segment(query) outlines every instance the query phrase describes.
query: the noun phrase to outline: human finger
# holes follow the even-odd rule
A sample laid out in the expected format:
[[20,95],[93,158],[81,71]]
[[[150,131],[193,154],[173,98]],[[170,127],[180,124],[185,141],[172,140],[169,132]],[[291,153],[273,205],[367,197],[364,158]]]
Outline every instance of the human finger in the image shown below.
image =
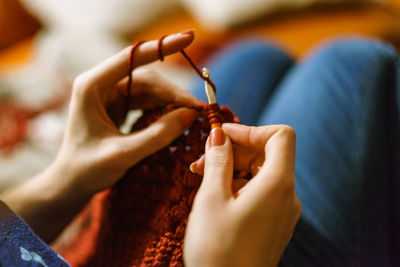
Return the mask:
[[[87,72],[81,75],[81,79],[84,79],[87,87],[96,89],[102,91],[112,88],[119,81],[129,74],[130,68],[129,63],[132,46],[129,46],[114,56],[106,60]],[[186,31],[184,32],[170,35],[163,39],[162,50],[165,56],[167,55],[175,53],[189,45],[194,40],[194,35],[193,31]],[[133,68],[149,63],[158,59],[158,41],[156,40],[145,42],[136,49],[133,62]]]
[[272,168],[276,171],[291,173],[294,169],[295,147],[296,140],[295,131],[290,126],[284,125],[276,125],[256,127],[251,127],[239,124],[225,123],[222,127],[227,134],[231,138],[232,142],[240,146],[247,148],[264,149],[265,153],[265,162],[262,168]]
[[[154,98],[159,100],[166,104],[170,103],[174,103],[190,105],[200,105],[204,103],[195,97],[186,90],[179,87],[163,77],[156,72],[150,69],[143,68],[139,68],[134,71],[132,77],[132,83],[130,88],[132,96],[132,103],[135,104],[135,95],[140,94],[146,94],[154,96]],[[126,91],[127,83],[129,82],[125,79],[119,83],[117,90],[124,92]]]
[[272,198],[279,202],[287,201],[287,198],[294,194],[295,182],[294,170],[295,162],[295,135],[293,129],[287,126],[280,126],[278,131],[275,132],[269,139],[265,147],[265,161],[256,175],[243,187],[241,197],[247,203],[252,203],[258,206],[268,202]]
[[216,127],[211,132],[206,144],[205,163],[204,174],[202,183],[197,194],[197,198],[201,198],[203,196],[212,197],[213,200],[225,200],[232,197],[232,189],[231,189],[233,174],[233,163],[232,146],[228,136],[226,136],[221,127]]
[[131,163],[135,163],[152,154],[163,148],[169,144],[186,130],[198,116],[198,112],[192,109],[184,108],[179,108],[179,109],[172,111],[161,117],[161,118],[154,122],[144,129],[132,133],[128,135],[118,137],[116,141],[120,150],[118,153],[122,154],[121,159],[127,158]]
[[[241,171],[250,172],[253,176],[256,175],[259,169],[264,162],[264,150],[249,149],[237,146],[233,144],[232,146],[234,163],[234,170]],[[203,154],[197,161],[193,162],[190,166],[190,170],[194,173],[201,175],[205,174],[204,173],[205,156]]]
[[[138,68],[133,73],[133,80],[131,86],[131,91],[128,109],[144,109],[144,110],[157,107],[163,107],[168,104],[175,103],[190,106],[194,106],[203,104],[203,102],[199,100],[186,90],[182,89],[163,77],[153,70],[145,68]],[[118,83],[113,90],[105,100],[106,101],[105,105],[108,113],[114,123],[118,125],[124,116],[126,109],[125,105],[127,96],[126,92],[127,88],[128,80],[126,77]]]
[[233,143],[239,146],[247,148],[261,149],[264,150],[266,144],[271,136],[279,129],[279,125],[259,126],[260,127],[241,125],[243,124],[231,123],[223,123],[222,127],[228,136],[229,135]]

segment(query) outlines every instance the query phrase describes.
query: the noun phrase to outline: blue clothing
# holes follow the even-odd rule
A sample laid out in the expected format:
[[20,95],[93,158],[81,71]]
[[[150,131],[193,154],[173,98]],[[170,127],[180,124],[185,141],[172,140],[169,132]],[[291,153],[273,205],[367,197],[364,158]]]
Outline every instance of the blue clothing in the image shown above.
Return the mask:
[[49,267],[56,266],[65,267],[70,266],[55,252],[45,243],[40,238],[34,234],[31,228],[17,215],[13,212],[0,200],[0,266],[9,267],[7,266],[40,267]]
[[[302,215],[293,237],[281,261],[281,266],[396,266],[400,264],[398,253],[400,237],[398,229],[400,214],[398,193],[400,188],[400,71],[399,56],[391,46],[377,41],[354,38],[343,41],[337,40],[315,52],[306,60],[296,64],[288,54],[271,45],[255,41],[238,42],[209,62],[211,75],[217,87],[217,101],[230,107],[245,125],[288,124],[295,129],[297,138],[295,175],[296,179],[296,192],[303,206]],[[203,99],[203,85],[199,81],[193,89],[195,95]]]

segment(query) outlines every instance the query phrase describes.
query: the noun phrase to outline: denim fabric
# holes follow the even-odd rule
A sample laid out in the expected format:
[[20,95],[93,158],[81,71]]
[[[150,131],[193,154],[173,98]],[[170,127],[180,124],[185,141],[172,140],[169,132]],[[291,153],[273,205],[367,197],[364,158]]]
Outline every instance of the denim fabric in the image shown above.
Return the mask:
[[4,202],[0,201],[0,266],[7,267],[66,267],[71,266],[63,260],[61,256],[54,251],[35,234],[32,230],[19,216],[9,209],[9,208]]
[[[271,45],[267,45],[261,41],[247,40],[239,43],[235,43],[227,47],[213,58],[211,63],[207,65],[210,70],[212,80],[218,89],[218,103],[229,106],[240,120],[242,124],[253,125],[257,123],[258,117],[283,75],[294,63],[293,59],[281,50]],[[191,91],[197,98],[206,101],[203,81],[197,78],[194,87]]]
[[[297,136],[296,155],[296,192],[303,206],[302,216],[291,241],[281,261],[281,266],[393,266],[399,264],[396,254],[399,248],[399,233],[396,229],[400,222],[399,210],[400,168],[400,129],[399,125],[400,81],[399,58],[394,49],[388,45],[377,41],[354,38],[346,40],[337,40],[327,43],[302,62],[295,64],[286,53],[271,45],[248,41],[235,44],[228,51],[223,52],[210,62],[211,74],[217,85],[217,101],[229,105],[244,123],[252,125],[287,124],[294,128]],[[197,96],[204,94],[202,86],[198,84],[193,92]]]

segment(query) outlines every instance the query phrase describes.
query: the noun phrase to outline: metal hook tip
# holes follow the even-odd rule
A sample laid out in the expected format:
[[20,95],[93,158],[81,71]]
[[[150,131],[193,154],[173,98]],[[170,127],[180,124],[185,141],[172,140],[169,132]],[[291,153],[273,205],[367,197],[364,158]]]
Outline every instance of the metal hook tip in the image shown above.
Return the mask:
[[210,73],[209,69],[204,67],[203,69],[202,67],[202,73],[203,77],[208,78],[210,74]]

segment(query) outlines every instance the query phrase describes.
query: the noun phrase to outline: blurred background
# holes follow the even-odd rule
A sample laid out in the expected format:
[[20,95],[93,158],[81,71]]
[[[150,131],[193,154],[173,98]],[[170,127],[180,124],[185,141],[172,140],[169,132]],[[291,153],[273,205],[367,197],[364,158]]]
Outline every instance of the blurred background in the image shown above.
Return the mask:
[[[112,55],[135,40],[156,39],[162,35],[193,28],[196,34],[195,42],[186,50],[199,65],[226,43],[242,37],[254,36],[278,43],[300,60],[306,57],[312,47],[329,38],[346,35],[362,35],[382,39],[400,49],[400,0],[193,0],[18,0],[0,0],[0,192],[40,171],[53,160],[60,144],[65,123],[68,100],[72,82],[76,75]],[[165,61],[151,66],[182,87],[186,87],[193,73],[180,57],[172,56]]]

